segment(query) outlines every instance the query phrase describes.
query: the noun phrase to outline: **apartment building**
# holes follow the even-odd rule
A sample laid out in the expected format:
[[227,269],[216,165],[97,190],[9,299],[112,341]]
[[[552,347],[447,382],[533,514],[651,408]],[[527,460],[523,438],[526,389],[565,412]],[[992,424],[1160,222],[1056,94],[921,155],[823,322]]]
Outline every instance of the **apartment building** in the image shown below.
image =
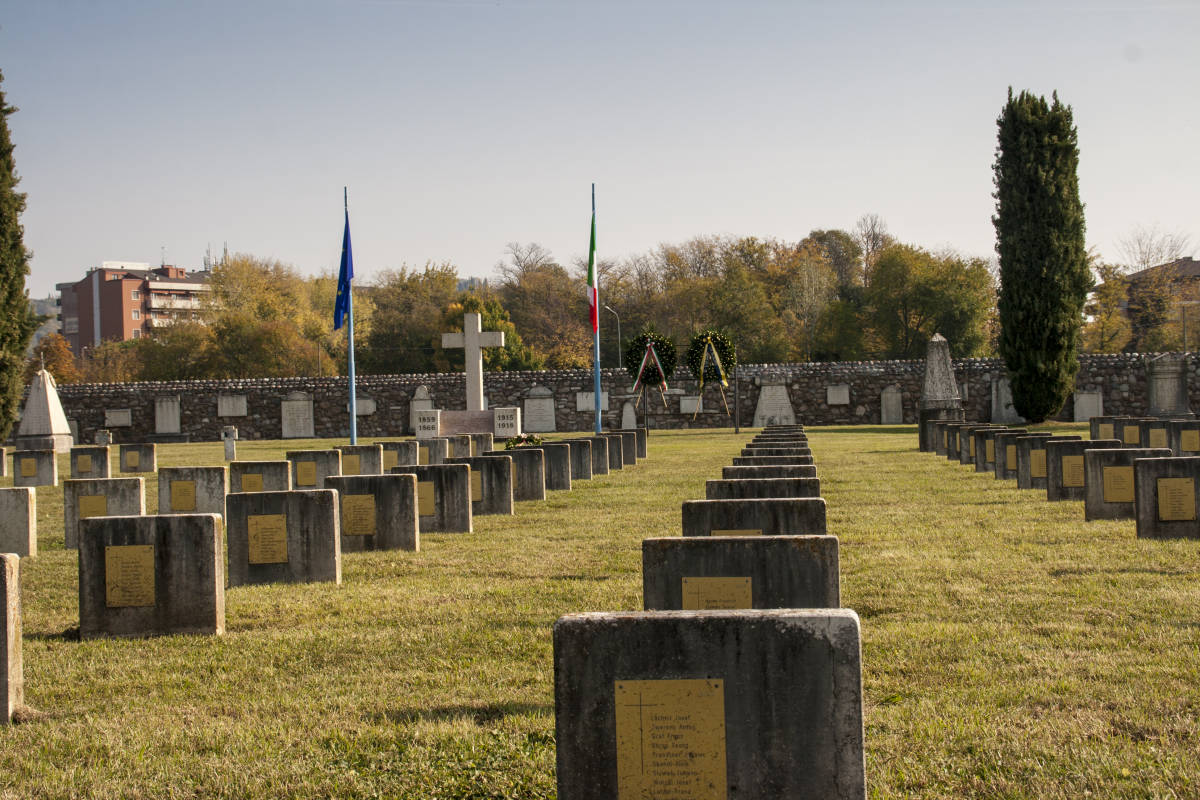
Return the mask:
[[60,293],[59,317],[62,334],[77,355],[106,340],[125,340],[139,338],[152,330],[181,320],[198,318],[204,296],[210,291],[208,271],[189,272],[183,268],[169,265],[154,267],[145,263],[107,261],[89,270],[86,277],[76,283],[60,283],[55,286]]

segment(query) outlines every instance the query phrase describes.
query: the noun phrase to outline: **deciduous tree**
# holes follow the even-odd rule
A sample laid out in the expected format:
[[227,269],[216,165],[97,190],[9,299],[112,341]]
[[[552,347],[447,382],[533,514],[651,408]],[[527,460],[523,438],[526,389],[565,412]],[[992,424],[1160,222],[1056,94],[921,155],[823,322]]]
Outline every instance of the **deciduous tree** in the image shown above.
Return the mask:
[[54,377],[56,384],[78,383],[81,377],[69,344],[65,338],[57,333],[51,333],[42,338],[34,347],[26,365],[23,379],[25,383],[30,383],[37,371],[44,367]]

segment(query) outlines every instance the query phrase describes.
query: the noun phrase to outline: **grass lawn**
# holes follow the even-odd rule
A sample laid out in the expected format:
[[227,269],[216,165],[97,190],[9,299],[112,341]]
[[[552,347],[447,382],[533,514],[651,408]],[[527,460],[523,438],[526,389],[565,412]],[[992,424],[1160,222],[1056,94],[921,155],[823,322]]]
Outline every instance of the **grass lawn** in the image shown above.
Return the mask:
[[[225,636],[79,641],[75,552],[63,551],[61,488],[38,488],[39,556],[22,561],[26,701],[19,723],[0,730],[0,798],[107,797],[117,798],[276,797],[546,798],[555,796],[551,624],[564,612],[641,608],[640,540],[679,533],[681,501],[704,497],[703,480],[718,477],[752,431],[651,432],[649,460],[532,503],[518,503],[515,517],[476,517],[474,534],[424,534],[420,551],[345,555],[342,585],[275,585],[228,590]],[[862,616],[868,789],[871,797],[1200,798],[1200,541],[1138,542],[1132,522],[1083,522],[1082,503],[1047,503],[1043,495],[916,450],[915,426],[810,429],[831,531],[841,538],[842,601]],[[222,463],[222,444],[159,445],[159,466]],[[331,442],[238,442],[239,458],[280,459],[285,450],[332,444]],[[156,479],[147,477],[147,510],[156,508]],[[1084,425],[1054,425],[1042,429],[1081,431]]]

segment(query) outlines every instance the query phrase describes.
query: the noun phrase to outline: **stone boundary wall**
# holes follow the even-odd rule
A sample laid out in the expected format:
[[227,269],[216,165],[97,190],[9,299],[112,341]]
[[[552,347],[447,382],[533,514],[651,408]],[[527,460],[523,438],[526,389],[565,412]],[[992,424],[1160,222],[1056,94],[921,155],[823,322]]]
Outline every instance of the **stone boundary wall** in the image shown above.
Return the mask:
[[[293,392],[312,396],[314,435],[320,438],[347,437],[349,431],[346,377],[62,385],[57,388],[66,414],[77,430],[77,443],[91,443],[97,430],[108,426],[117,442],[219,439],[222,426],[237,426],[241,440],[282,438],[281,402]],[[890,385],[900,388],[904,423],[915,423],[923,377],[923,360],[745,365],[738,368],[741,426],[751,427],[762,385],[785,384],[798,422],[810,425],[881,423],[881,392]],[[365,375],[357,379],[360,410],[357,433],[365,437],[411,435],[410,403],[419,386],[427,387],[434,408],[465,409],[465,375],[443,374]],[[556,430],[583,431],[593,428],[593,412],[580,409],[578,393],[592,394],[592,373],[584,370],[485,372],[484,389],[489,407],[523,406],[531,392],[553,398]],[[1102,392],[1105,415],[1142,415],[1147,409],[1147,371],[1142,355],[1081,355],[1076,390]],[[666,394],[666,409],[656,387],[647,390],[650,428],[731,427],[734,419],[726,414],[718,385],[705,386],[700,413],[680,412],[697,394],[697,384],[680,369]],[[952,362],[968,419],[990,420],[992,383],[1005,374],[1000,359],[960,359]],[[602,371],[602,390],[610,395],[603,422],[606,428],[622,427],[625,403],[635,399],[625,370],[607,369]],[[1188,357],[1188,387],[1191,409],[1200,409],[1199,359]],[[156,423],[156,408],[171,408],[178,397],[178,434]],[[218,415],[218,397],[225,411],[239,410],[244,396],[245,414]],[[1073,402],[1069,399],[1059,419],[1073,419]],[[724,391],[731,414],[734,409],[733,384]],[[106,411],[119,411],[106,425]]]

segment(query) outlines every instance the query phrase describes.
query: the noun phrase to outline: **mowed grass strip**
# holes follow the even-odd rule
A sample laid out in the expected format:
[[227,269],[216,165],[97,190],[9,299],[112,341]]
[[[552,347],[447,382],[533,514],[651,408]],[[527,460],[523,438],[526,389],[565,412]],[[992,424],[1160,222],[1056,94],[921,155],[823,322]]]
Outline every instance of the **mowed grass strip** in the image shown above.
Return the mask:
[[[291,797],[534,798],[555,796],[551,625],[563,612],[641,608],[640,540],[679,533],[681,501],[704,497],[703,480],[717,477],[754,431],[652,431],[649,459],[536,503],[518,503],[515,517],[476,517],[474,534],[425,534],[421,553],[364,553],[344,557],[343,585],[241,587],[227,591],[227,635],[79,642],[75,553],[62,551],[61,489],[38,489],[40,556],[22,563],[27,711],[18,725],[0,729],[0,797]],[[1200,546],[1196,541],[1137,542],[1132,522],[1084,523],[1081,503],[1046,503],[1043,495],[916,450],[915,427],[812,428],[809,432],[833,532],[841,538],[842,595],[863,619],[868,786],[871,797],[1196,797],[1200,792]],[[222,444],[159,445],[159,465],[222,464]],[[238,442],[239,458],[281,459],[284,451],[345,442]],[[156,510],[156,479],[147,475],[148,509]],[[1083,425],[1041,427],[1079,433]]]

